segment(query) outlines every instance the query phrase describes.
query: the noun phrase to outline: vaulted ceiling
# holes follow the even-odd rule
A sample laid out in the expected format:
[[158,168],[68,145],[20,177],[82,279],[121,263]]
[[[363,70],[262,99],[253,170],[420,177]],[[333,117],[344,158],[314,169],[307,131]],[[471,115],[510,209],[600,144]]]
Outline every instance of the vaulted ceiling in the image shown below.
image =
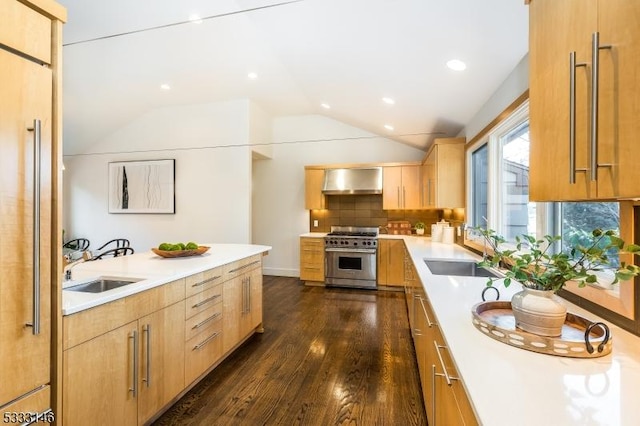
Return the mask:
[[[241,99],[251,99],[271,115],[321,114],[383,136],[424,149],[434,136],[455,136],[483,105],[527,52],[528,15],[524,0],[112,0],[108,1],[59,0],[68,10],[68,22],[64,28],[63,69],[64,123],[64,154],[81,152],[147,111],[167,106]],[[468,67],[463,71],[450,70],[445,64],[451,59],[463,60]],[[392,105],[382,100],[386,97],[396,102]]]

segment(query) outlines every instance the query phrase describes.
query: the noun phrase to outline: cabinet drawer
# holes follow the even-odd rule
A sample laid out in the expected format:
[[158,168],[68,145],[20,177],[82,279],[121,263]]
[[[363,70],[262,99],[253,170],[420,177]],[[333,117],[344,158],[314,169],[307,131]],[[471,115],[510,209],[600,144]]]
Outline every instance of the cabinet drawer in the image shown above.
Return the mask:
[[186,301],[185,310],[185,317],[188,319],[201,312],[206,310],[212,306],[221,302],[222,300],[222,285],[220,284],[212,287],[206,290],[189,297]]
[[[15,401],[11,404],[0,409],[0,417],[6,423],[24,423],[22,419],[27,420],[33,419],[30,414],[22,418],[13,417],[29,413],[43,413],[51,408],[51,396],[50,398],[51,389],[49,385],[45,385],[39,390]],[[40,421],[55,419],[55,414],[52,412],[42,416]],[[51,423],[51,421],[47,421],[46,423]]]
[[5,0],[0,3],[0,43],[10,47],[46,63],[51,63],[51,20],[25,5],[15,0]]
[[193,316],[185,321],[185,340],[189,340],[199,334],[203,333],[213,327],[217,321],[219,321],[222,317],[223,303],[217,303],[213,305]]
[[186,278],[186,296],[187,298],[193,295],[206,290],[222,282],[223,272],[223,267],[222,266],[193,275]]
[[258,254],[226,265],[224,265],[224,281],[226,281],[240,275],[248,272],[253,269],[261,267],[262,258],[262,254]]
[[214,326],[209,328],[207,332],[199,334],[186,342],[185,349],[185,382],[187,386],[193,382],[211,367],[221,358],[223,349],[222,330],[222,321],[214,321]]

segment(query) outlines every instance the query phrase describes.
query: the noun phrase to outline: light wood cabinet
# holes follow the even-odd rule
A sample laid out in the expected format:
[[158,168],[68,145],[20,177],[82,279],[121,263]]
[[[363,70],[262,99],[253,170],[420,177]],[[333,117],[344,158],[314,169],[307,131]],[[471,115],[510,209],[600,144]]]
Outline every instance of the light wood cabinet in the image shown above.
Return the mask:
[[324,282],[325,276],[325,261],[324,238],[306,237],[300,237],[300,279],[303,281]]
[[422,207],[420,196],[421,192],[420,169],[420,165],[406,165],[402,166],[387,166],[383,167],[383,210],[418,209]]
[[305,209],[309,210],[316,209],[326,209],[326,197],[322,192],[322,188],[324,180],[324,169],[305,169]]
[[464,148],[465,138],[441,138],[435,140],[423,163],[421,177],[421,208],[460,208],[465,206],[464,195],[464,179],[465,173]]
[[182,301],[142,318],[138,321],[138,336],[140,336],[138,365],[140,366],[138,385],[139,392],[138,413],[138,424],[143,424],[150,419],[185,388],[185,354],[183,349],[185,338],[184,316],[185,312],[185,302]]
[[49,0],[32,7],[29,1],[3,0],[0,4],[0,231],[3,249],[0,253],[0,366],[0,415],[14,408],[26,412],[41,412],[48,409],[56,410],[58,349],[54,344],[58,330],[60,293],[59,264],[51,260],[60,258],[61,232],[58,201],[61,193],[58,184],[61,117],[57,107],[60,78],[61,19],[65,19],[63,8]]
[[259,257],[242,264],[236,263],[225,265],[225,275],[232,278],[224,282],[223,289],[223,353],[227,352],[234,348],[255,330],[261,328],[262,320],[262,285],[261,262]]
[[407,286],[411,288],[412,298],[407,298],[411,326],[411,331],[414,344],[426,413],[430,425],[478,425],[477,420],[463,385],[462,380],[456,369],[434,314],[428,298],[420,281],[414,276],[407,281]]
[[70,349],[65,352],[63,363],[63,379],[65,384],[63,395],[64,424],[68,426],[85,425],[89,422],[100,422],[104,424],[123,425],[137,425],[137,400],[134,390],[137,385],[137,363],[136,354],[138,323],[133,321]]
[[377,266],[377,281],[378,285],[395,286],[404,286],[404,282],[405,272],[404,267],[405,247],[403,239],[388,239],[380,238],[378,241]]
[[[549,0],[535,0],[530,3],[530,133],[531,137],[530,158],[530,200],[540,201],[632,198],[640,196],[640,170],[637,166],[637,159],[640,155],[640,146],[635,139],[640,129],[640,105],[637,101],[640,91],[640,84],[636,71],[640,66],[640,45],[636,42],[640,37],[640,3],[621,0],[568,0],[560,2]],[[595,57],[599,67],[594,80],[593,34],[599,34],[599,52]],[[570,98],[571,76],[575,72],[575,101]],[[575,70],[571,66],[571,52],[575,52]]]

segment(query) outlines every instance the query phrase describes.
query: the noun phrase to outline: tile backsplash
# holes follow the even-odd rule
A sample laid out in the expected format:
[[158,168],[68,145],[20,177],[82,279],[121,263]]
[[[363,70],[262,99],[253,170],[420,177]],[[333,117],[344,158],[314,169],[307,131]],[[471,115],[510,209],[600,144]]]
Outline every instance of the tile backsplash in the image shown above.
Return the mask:
[[[443,219],[451,222],[452,226],[458,226],[464,219],[464,209],[457,209],[453,210],[447,209],[417,210],[382,210],[382,195],[328,195],[326,201],[327,209],[310,211],[310,219],[309,228],[310,232],[329,232],[331,226],[350,226],[385,227],[389,221],[397,221],[401,220],[408,221],[413,225],[420,220],[426,224],[426,234],[430,234],[431,224]],[[318,227],[313,227],[314,220],[318,220]]]

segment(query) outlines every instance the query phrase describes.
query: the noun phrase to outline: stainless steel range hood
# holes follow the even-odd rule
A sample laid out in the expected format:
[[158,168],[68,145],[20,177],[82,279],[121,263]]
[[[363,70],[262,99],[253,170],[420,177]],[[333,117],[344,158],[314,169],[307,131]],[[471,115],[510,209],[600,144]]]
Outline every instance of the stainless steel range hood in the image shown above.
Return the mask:
[[382,167],[370,167],[368,168],[350,168],[328,169],[325,170],[323,187],[322,192],[325,194],[382,194]]

